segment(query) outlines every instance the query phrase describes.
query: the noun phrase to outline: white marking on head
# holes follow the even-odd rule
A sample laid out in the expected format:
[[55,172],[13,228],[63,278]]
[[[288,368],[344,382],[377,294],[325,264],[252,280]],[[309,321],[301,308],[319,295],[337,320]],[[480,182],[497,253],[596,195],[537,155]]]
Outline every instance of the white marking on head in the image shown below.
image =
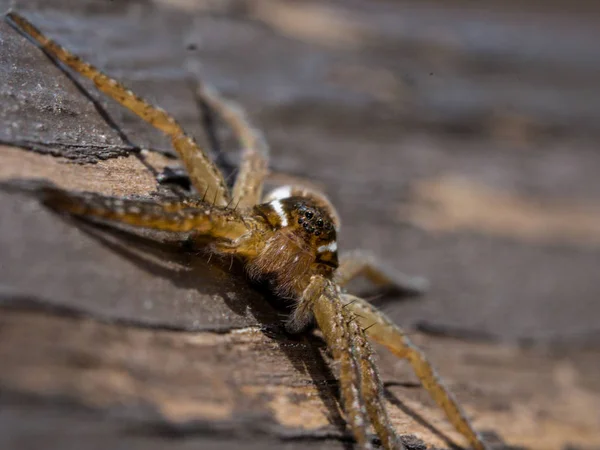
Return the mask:
[[269,203],[278,216],[281,222],[281,226],[284,227],[288,226],[288,220],[287,215],[280,200],[274,200]]
[[279,200],[291,197],[292,195],[292,187],[288,185],[286,185],[275,189],[268,194],[265,200],[268,201]]
[[337,250],[337,241],[333,241],[328,244],[319,246],[317,249],[318,254],[319,253],[330,252],[336,252]]

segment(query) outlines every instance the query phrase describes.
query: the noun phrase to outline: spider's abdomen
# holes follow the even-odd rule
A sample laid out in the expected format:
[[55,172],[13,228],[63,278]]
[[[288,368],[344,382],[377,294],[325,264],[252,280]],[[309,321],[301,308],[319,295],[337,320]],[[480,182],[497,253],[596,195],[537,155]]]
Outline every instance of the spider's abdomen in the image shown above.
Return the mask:
[[255,207],[256,213],[263,217],[271,228],[270,235],[261,251],[254,260],[249,262],[249,274],[255,278],[274,277],[277,290],[285,296],[301,293],[312,274],[331,275],[338,266],[336,232],[334,225],[326,210],[308,199],[301,197],[291,197],[282,199],[276,199]]

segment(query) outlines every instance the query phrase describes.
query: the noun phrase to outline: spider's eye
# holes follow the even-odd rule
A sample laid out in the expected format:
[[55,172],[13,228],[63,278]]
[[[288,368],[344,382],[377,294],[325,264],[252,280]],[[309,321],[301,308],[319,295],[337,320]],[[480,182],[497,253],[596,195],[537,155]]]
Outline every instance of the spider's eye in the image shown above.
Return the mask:
[[320,218],[316,220],[316,223],[317,227],[322,227],[324,223],[322,219]]
[[298,219],[298,224],[301,224],[305,221],[301,218]]
[[331,227],[331,223],[328,222],[324,224],[324,229],[326,230],[330,230],[332,226]]
[[306,211],[305,213],[305,217],[309,219],[311,219],[313,217],[313,213],[310,211]]
[[315,237],[316,236],[318,236],[322,233],[318,230],[314,232]]

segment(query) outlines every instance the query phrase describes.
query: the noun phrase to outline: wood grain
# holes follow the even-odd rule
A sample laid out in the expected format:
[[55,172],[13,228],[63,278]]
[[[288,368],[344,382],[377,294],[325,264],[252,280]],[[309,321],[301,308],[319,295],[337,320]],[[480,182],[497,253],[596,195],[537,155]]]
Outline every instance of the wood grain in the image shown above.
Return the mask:
[[[211,131],[194,101],[188,77],[200,77],[243,105],[253,122],[265,132],[272,148],[273,184],[302,178],[325,190],[339,209],[343,224],[339,247],[368,249],[401,271],[428,276],[434,288],[424,299],[375,299],[397,323],[431,332],[414,334],[477,425],[500,448],[600,450],[600,356],[597,211],[598,184],[598,84],[597,7],[529,2],[527,6],[492,2],[480,8],[431,2],[294,4],[250,0],[213,6],[196,2],[70,2],[59,1],[15,7],[52,36],[175,115],[180,123],[203,144],[214,130],[229,162],[235,163],[237,150],[230,132],[219,124]],[[214,261],[162,236],[91,226],[48,212],[30,197],[0,187],[0,448],[181,449],[351,448],[338,403],[335,371],[318,333],[292,337],[282,332],[279,301],[246,280],[242,270],[228,261]],[[44,178],[69,189],[129,196],[162,196],[169,190],[157,183],[149,165],[158,171],[174,162],[168,140],[83,84],[93,95],[86,96],[36,49],[5,23],[0,23],[0,183],[12,178]],[[407,365],[381,350],[379,358],[393,422],[411,450],[464,444],[414,379]],[[111,126],[91,99],[95,97],[115,123]],[[151,148],[144,153],[149,167],[139,160],[139,148]]]

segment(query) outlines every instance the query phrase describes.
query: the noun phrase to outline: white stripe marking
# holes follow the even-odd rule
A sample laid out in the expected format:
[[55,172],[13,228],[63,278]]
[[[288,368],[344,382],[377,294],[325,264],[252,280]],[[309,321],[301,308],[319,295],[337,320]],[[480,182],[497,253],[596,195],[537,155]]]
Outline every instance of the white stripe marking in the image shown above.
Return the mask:
[[281,226],[284,227],[288,226],[288,220],[286,212],[284,211],[282,203],[278,200],[274,200],[269,203],[279,217],[281,222]]
[[317,248],[318,253],[331,252],[336,252],[337,250],[337,245],[336,241],[333,241],[326,245],[323,245]]
[[292,187],[288,185],[286,185],[277,188],[270,192],[267,197],[268,201],[274,200],[278,200],[288,198],[292,196]]

